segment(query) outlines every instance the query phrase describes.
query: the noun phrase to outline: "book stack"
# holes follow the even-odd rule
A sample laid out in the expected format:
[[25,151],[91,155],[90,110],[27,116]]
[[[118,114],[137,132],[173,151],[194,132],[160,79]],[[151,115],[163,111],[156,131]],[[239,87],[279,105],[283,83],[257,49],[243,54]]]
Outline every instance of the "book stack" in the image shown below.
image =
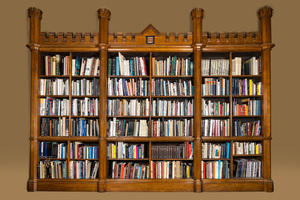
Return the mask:
[[206,142],[202,143],[202,158],[207,159],[215,159],[224,158],[229,159],[230,157],[230,144],[229,142],[223,143],[211,143]]
[[160,179],[189,179],[193,178],[193,167],[192,163],[188,163],[180,161],[151,161],[151,178]]
[[202,76],[215,75],[229,75],[229,60],[227,59],[202,59],[201,64],[201,68]]
[[47,75],[45,76],[54,75],[69,75],[70,56],[64,56],[57,54],[52,56],[50,55],[45,55],[44,59],[41,60],[44,61],[43,66],[45,66],[41,68],[41,75]]
[[99,120],[97,119],[92,119],[78,118],[74,118],[76,119],[71,119],[72,132],[71,135],[74,136],[99,136]]
[[261,58],[251,57],[251,58],[244,61],[243,61],[241,57],[234,57],[236,58],[232,59],[232,75],[260,75],[261,71]]
[[72,80],[72,95],[77,96],[86,96],[90,95],[97,96],[99,95],[99,80],[98,78],[88,79],[82,78],[84,79]]
[[66,143],[50,142],[39,142],[39,158],[56,158],[63,159],[67,158],[68,152],[67,148],[67,144]]
[[162,59],[152,58],[152,74],[155,76],[184,76],[193,75],[194,71],[194,65],[190,58],[178,58],[175,56],[169,56],[169,57]]
[[44,160],[42,160],[38,162],[37,167],[37,178],[40,179],[66,179],[67,177],[67,162],[65,161],[55,160],[57,161]]
[[255,121],[251,122],[243,122],[240,120],[235,119],[233,123],[233,135],[236,136],[260,136],[261,134],[261,125],[260,120]]
[[48,97],[46,98],[40,98],[40,115],[43,116],[67,116],[69,113],[69,99],[61,99]]
[[233,78],[232,81],[232,94],[235,95],[260,95],[262,94],[261,87],[262,89],[261,82],[255,82],[255,80],[251,79],[241,79]]
[[86,160],[84,161],[70,161],[69,164],[69,178],[72,179],[94,179],[98,178],[99,161],[92,161]]
[[72,59],[72,76],[95,76],[99,75],[100,63],[100,62],[99,58],[93,58],[95,57],[89,58],[85,58],[77,57],[74,59]]
[[234,160],[234,164],[233,173],[235,174],[235,178],[259,178],[262,176],[261,172],[262,168],[262,164],[260,160],[254,159],[236,159],[238,160]]
[[202,94],[203,96],[208,95],[229,95],[229,79],[221,78],[222,77],[218,78],[204,78],[204,80],[202,86]]
[[152,159],[193,159],[193,151],[194,153],[193,146],[193,142],[183,142],[185,143],[175,144],[153,144],[151,147],[151,153]]
[[99,155],[99,148],[96,144],[92,144],[80,142],[74,142],[70,143],[70,158],[73,159],[98,159]]
[[167,119],[161,118],[163,119],[151,120],[151,135],[152,137],[156,137],[171,136],[169,137],[176,136],[193,136],[193,119],[184,119],[180,120],[174,119]]
[[151,82],[152,90],[151,92],[153,96],[189,96],[194,95],[194,88],[193,84],[191,80],[186,81],[181,79],[177,80],[154,79],[153,79],[152,80]]
[[42,118],[41,121],[41,129],[40,127],[41,132],[41,136],[69,136],[69,119],[65,117],[62,117],[58,118]]
[[230,126],[229,125],[229,119],[222,120],[216,119],[203,119],[202,122],[202,136],[229,136],[230,131],[229,130]]
[[118,163],[117,161],[113,161],[112,164],[111,171],[111,175],[112,179],[149,179],[149,165],[144,163],[123,162]]
[[57,79],[40,79],[40,95],[68,95],[69,93],[69,80],[67,79],[59,79],[55,78]]
[[123,99],[108,99],[107,108],[108,113],[106,114],[109,116],[149,116],[149,99],[129,99],[131,100]]
[[76,98],[72,99],[72,116],[98,116],[98,109],[99,111],[98,104],[99,106],[98,100],[99,102],[98,98],[90,98],[86,97],[82,99],[78,99]]
[[143,57],[139,57],[129,58],[127,59],[119,52],[117,57],[113,58],[108,58],[108,75],[119,76],[147,76],[148,74],[148,70],[146,64],[145,58]]
[[152,115],[155,116],[193,116],[193,109],[194,111],[193,103],[193,99],[191,100],[186,100],[188,99],[182,100],[164,100],[156,99],[158,100],[153,100],[152,105]]
[[201,161],[201,173],[202,179],[229,179],[230,177],[230,162],[226,160],[225,161],[219,160],[215,161]]
[[147,80],[143,80],[142,78],[134,79],[114,78],[108,78],[108,87],[107,91],[108,96],[146,96],[148,95],[149,87],[149,81]]
[[113,118],[108,120],[108,137],[115,136],[132,136],[147,137],[148,135],[148,121],[146,120],[129,120]]
[[238,116],[250,116],[261,115],[261,100],[255,100],[248,98],[246,99],[233,99],[233,115]]
[[262,154],[262,145],[261,143],[251,142],[234,142],[233,145],[233,155],[245,155],[258,154]]
[[215,100],[210,100],[202,99],[202,115],[205,116],[229,116],[230,111],[229,107],[229,103],[225,102],[223,102]]
[[126,158],[137,159],[141,159],[145,158],[145,144],[130,144],[122,142],[117,142],[115,143],[111,143],[107,144],[107,158]]

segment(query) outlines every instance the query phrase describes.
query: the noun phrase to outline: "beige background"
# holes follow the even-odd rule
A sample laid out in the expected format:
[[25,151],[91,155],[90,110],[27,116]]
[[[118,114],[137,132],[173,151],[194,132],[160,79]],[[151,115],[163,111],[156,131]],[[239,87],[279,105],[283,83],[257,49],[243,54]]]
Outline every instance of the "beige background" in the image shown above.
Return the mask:
[[[73,1],[51,0],[47,1],[29,0],[10,0],[5,3],[1,2],[1,55],[1,76],[0,80],[1,92],[0,104],[1,108],[0,183],[0,195],[7,195],[6,199],[70,199],[94,199],[99,198],[107,200],[112,199],[186,199],[255,199],[292,199],[297,199],[300,163],[298,146],[300,138],[299,123],[300,116],[299,103],[299,45],[299,4],[291,0],[254,0],[250,1],[234,0],[188,0],[180,1],[154,0],[144,1],[132,0],[128,1],[104,0],[89,0]],[[26,184],[29,174],[29,149],[30,111],[30,52],[25,46],[29,41],[29,24],[27,16],[27,9],[32,6],[39,8],[43,11],[42,31],[51,32],[98,32],[98,26],[97,9],[102,8],[108,8],[112,12],[109,28],[111,32],[141,32],[150,22],[161,32],[186,32],[192,30],[190,12],[194,7],[201,7],[206,11],[203,23],[204,31],[258,31],[258,23],[257,10],[266,5],[270,6],[274,9],[272,21],[272,35],[273,41],[276,45],[272,52],[272,177],[275,183],[275,191],[271,193],[203,193],[199,194],[191,193],[84,193],[45,192],[29,193],[26,190]]]

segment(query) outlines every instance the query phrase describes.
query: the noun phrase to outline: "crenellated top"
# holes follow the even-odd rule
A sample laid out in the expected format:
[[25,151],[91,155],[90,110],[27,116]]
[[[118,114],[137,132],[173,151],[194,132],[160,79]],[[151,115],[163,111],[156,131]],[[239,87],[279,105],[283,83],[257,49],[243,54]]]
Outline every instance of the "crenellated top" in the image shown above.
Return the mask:
[[81,34],[83,33],[77,33],[73,34],[72,32],[68,32],[65,34],[61,32],[60,32],[56,34],[54,32],[50,32],[47,34],[44,32],[43,31],[40,35],[39,40],[39,44],[44,45],[90,45],[94,46],[98,44],[99,42],[99,35],[98,33],[90,34],[92,33],[87,33]]
[[99,9],[98,12],[98,17],[108,18],[109,20],[111,13],[108,9]]
[[254,32],[256,33],[250,32],[246,32],[248,33],[242,32],[233,33],[235,32],[226,33],[222,32],[220,33],[204,33],[202,34],[203,40],[203,44],[206,45],[227,45],[246,44],[260,44],[262,43],[261,34],[260,32]]
[[204,14],[204,10],[200,8],[194,8],[191,12],[192,18],[199,17],[203,18]]
[[266,6],[266,7],[261,8],[258,12],[258,14],[260,18],[263,17],[272,17],[272,15],[273,9],[269,7]]
[[43,12],[39,9],[34,7],[30,7],[29,9],[28,7],[28,16],[31,17],[37,17],[41,19],[42,19],[42,16]]
[[170,32],[168,38],[166,33],[160,33],[154,26],[150,24],[145,28],[142,32],[133,34],[131,33],[126,33],[125,36],[121,33],[113,34],[115,33],[109,33],[108,38],[108,44],[111,45],[165,45],[191,45],[192,43],[192,36],[193,38],[192,32],[187,32],[186,34],[182,33],[178,33],[177,37],[175,32]]

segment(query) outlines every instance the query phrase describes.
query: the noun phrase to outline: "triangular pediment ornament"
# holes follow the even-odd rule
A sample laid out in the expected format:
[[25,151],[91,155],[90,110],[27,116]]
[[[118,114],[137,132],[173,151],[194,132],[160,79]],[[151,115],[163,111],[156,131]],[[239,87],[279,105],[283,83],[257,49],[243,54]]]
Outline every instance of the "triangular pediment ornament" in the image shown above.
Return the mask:
[[147,35],[156,36],[160,35],[160,32],[151,24],[150,24],[139,34],[143,35]]

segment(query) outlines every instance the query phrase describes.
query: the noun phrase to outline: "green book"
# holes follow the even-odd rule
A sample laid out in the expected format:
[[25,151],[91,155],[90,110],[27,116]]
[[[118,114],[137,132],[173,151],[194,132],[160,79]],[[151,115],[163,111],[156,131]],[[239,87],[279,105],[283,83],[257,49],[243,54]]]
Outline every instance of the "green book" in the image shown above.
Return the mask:
[[108,75],[112,75],[112,60],[110,57],[108,60]]

